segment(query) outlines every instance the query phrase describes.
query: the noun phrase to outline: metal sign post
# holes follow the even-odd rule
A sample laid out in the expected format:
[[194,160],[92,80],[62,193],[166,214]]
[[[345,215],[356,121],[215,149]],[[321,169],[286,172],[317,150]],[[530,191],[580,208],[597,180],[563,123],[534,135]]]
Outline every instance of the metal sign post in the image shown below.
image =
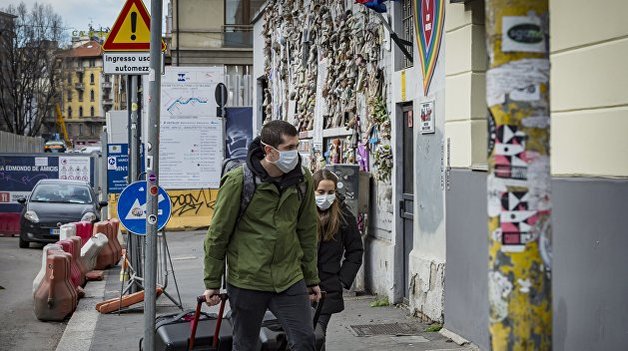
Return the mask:
[[152,20],[150,22],[150,65],[148,79],[148,98],[149,104],[148,108],[147,149],[147,163],[146,161],[148,191],[146,193],[146,234],[145,286],[144,331],[144,349],[151,351],[155,349],[156,288],[157,269],[156,265],[157,255],[157,224],[158,208],[159,142],[161,87],[161,80],[162,40],[161,36],[162,30],[162,0],[152,0],[151,5]]
[[226,135],[226,111],[225,106],[227,102],[228,96],[228,91],[226,86],[222,83],[218,83],[215,90],[215,98],[218,106],[217,109],[217,116],[222,118],[222,130],[223,152],[223,158],[227,157],[226,156],[226,148],[227,150],[226,143],[227,142]]

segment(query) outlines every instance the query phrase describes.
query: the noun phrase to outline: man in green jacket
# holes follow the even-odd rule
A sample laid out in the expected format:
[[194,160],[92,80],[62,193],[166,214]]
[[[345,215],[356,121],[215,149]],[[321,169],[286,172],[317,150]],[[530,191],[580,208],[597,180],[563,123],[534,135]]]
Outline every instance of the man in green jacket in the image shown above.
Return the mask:
[[[313,329],[309,294],[314,301],[320,299],[319,280],[317,270],[317,216],[311,174],[302,169],[297,149],[299,141],[296,128],[287,122],[277,120],[269,122],[262,128],[261,135],[250,145],[246,164],[231,171],[222,179],[211,224],[205,240],[205,296],[210,306],[221,302],[216,295],[219,291],[226,258],[228,265],[227,286],[232,312],[234,351],[256,351],[260,349],[259,334],[263,317],[267,308],[273,312],[286,332],[292,350],[303,351],[315,350],[315,337]],[[255,177],[255,192],[243,215],[238,219],[244,180],[244,167],[248,167]]]

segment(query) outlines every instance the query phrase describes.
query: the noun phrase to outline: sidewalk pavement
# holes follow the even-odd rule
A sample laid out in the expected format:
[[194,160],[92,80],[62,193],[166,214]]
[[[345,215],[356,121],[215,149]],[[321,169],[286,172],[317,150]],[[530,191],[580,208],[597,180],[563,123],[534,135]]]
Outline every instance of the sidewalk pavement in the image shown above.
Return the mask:
[[[428,325],[420,323],[418,319],[408,316],[408,310],[402,307],[389,306],[381,307],[370,307],[370,303],[375,300],[374,296],[345,297],[345,311],[332,317],[328,330],[326,345],[327,351],[394,350],[439,351],[470,351],[479,349],[469,345],[461,346],[437,332],[425,332]],[[139,350],[139,342],[144,334],[144,316],[142,312],[142,304],[137,304],[136,309],[119,314],[101,314],[95,310],[95,304],[103,300],[119,296],[121,284],[119,280],[119,266],[107,271],[106,281],[88,283],[86,287],[86,297],[80,300],[77,310],[71,318],[57,347],[57,351],[76,351]],[[193,309],[196,301],[195,297],[203,292],[203,245],[204,231],[190,231],[167,233],[167,240],[184,309]],[[163,294],[157,301],[157,315],[179,311],[178,308]],[[386,329],[398,329],[406,324],[417,330],[413,335],[394,335],[395,331]],[[165,291],[176,299],[178,294],[171,273]],[[357,331],[365,331],[373,336],[357,336]],[[217,313],[217,305],[208,310]],[[357,325],[362,327],[350,328]]]

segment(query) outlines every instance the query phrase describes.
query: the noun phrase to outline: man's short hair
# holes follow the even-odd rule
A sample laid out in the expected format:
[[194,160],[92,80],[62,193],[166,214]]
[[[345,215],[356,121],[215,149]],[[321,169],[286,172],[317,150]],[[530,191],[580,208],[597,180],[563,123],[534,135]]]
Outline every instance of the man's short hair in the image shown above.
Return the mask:
[[262,129],[260,135],[261,141],[266,144],[273,147],[277,148],[283,141],[282,137],[285,136],[289,137],[293,137],[298,135],[297,129],[291,124],[285,121],[281,120],[274,120],[265,124]]

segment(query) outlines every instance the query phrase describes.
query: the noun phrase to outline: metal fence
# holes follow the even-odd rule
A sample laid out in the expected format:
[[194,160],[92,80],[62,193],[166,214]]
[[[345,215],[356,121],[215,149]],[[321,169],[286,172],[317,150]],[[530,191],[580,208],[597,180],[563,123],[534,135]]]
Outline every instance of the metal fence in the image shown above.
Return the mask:
[[44,144],[45,142],[43,138],[39,137],[29,137],[10,133],[6,132],[0,131],[0,152],[13,153],[34,153],[43,152]]

